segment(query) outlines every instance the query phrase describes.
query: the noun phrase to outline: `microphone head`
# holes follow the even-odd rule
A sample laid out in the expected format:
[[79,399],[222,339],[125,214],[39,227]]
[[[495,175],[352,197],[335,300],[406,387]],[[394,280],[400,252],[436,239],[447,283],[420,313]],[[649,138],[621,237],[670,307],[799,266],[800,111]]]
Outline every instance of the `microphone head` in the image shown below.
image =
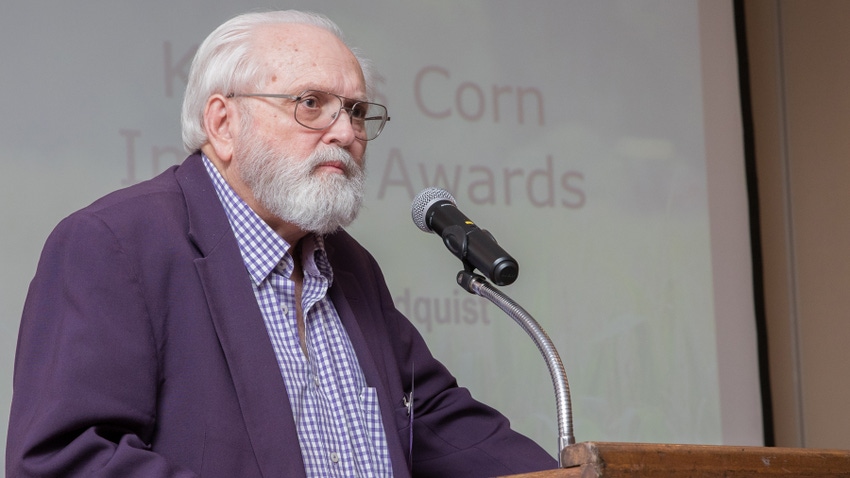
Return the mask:
[[426,214],[431,205],[438,201],[447,201],[456,206],[456,202],[452,195],[447,191],[443,189],[434,187],[430,187],[421,191],[414,199],[411,208],[411,215],[414,223],[420,229],[425,232],[434,232],[426,223]]

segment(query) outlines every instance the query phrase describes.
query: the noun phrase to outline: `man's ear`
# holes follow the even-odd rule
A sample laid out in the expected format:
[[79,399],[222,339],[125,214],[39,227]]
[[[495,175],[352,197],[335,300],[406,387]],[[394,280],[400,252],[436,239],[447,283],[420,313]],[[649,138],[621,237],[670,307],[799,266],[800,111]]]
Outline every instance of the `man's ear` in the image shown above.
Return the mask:
[[226,162],[231,160],[233,154],[234,144],[234,136],[239,121],[237,108],[235,104],[227,98],[220,94],[215,94],[210,97],[207,102],[205,107],[203,119],[205,132],[207,133],[208,141],[219,159]]

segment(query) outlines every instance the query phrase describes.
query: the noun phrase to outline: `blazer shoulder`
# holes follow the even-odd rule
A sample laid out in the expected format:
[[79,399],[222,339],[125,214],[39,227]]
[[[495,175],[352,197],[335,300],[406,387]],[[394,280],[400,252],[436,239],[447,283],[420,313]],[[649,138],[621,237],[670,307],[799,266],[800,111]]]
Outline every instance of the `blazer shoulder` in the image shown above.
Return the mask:
[[[89,205],[69,215],[57,226],[57,230],[66,229],[70,226],[79,227],[96,222],[110,230],[117,236],[132,238],[173,237],[173,233],[185,234],[189,228],[190,216],[189,195],[194,194],[192,190],[203,189],[202,198],[195,204],[205,204],[204,208],[221,207],[212,188],[212,184],[199,159],[191,156],[184,163],[169,168],[154,178],[114,191],[96,200]],[[209,187],[199,188],[205,179]],[[187,178],[191,178],[189,186],[185,186]]]

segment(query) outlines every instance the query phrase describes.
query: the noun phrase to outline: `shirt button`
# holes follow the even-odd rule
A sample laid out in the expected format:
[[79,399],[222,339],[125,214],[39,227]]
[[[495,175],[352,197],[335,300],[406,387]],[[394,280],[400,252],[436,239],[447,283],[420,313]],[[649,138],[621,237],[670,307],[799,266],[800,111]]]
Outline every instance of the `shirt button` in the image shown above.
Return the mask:
[[333,452],[330,454],[330,458],[333,463],[338,463],[340,459],[339,454],[335,452]]

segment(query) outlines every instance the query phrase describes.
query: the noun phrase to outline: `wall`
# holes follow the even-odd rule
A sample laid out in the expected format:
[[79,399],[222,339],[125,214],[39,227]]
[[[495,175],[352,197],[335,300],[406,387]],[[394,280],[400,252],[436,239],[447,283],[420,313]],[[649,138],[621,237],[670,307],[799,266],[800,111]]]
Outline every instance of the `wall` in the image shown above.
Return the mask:
[[850,249],[850,140],[850,93],[847,88],[850,77],[850,2],[840,1],[747,0],[744,4],[749,52],[760,210],[771,387],[777,445],[822,448],[850,448],[850,412],[850,377],[846,372],[850,359],[850,311]]

